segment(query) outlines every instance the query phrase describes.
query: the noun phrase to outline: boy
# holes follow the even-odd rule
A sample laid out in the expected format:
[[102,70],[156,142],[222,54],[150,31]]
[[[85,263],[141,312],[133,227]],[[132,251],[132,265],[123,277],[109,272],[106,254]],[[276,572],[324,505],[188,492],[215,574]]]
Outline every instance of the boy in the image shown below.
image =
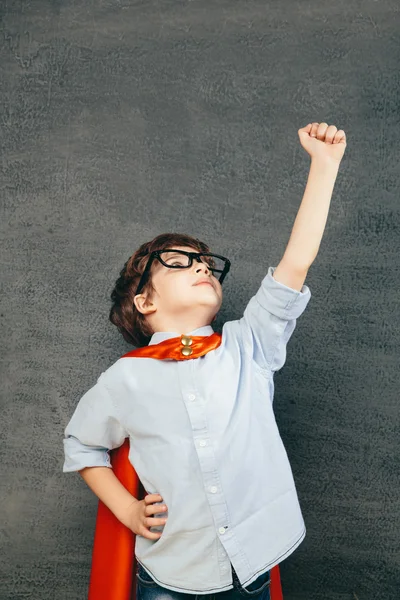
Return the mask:
[[[305,537],[305,528],[288,459],[277,428],[272,408],[274,372],[282,368],[286,358],[286,347],[299,318],[312,296],[304,281],[321,243],[338,169],[346,147],[345,132],[325,123],[313,123],[299,130],[300,143],[311,157],[309,178],[286,251],[277,268],[270,267],[256,295],[251,298],[241,319],[225,323],[220,337],[210,326],[222,303],[222,282],[229,269],[229,259],[210,254],[207,246],[193,237],[166,233],[141,246],[126,263],[114,288],[110,318],[126,339],[137,346],[148,346],[140,357],[124,356],[103,372],[94,386],[82,397],[65,431],[65,472],[78,471],[92,490],[120,521],[136,535],[137,579],[139,600],[188,597],[199,594],[212,600],[217,593],[230,600],[249,595],[269,600],[269,571],[293,552]],[[133,497],[116,478],[110,464],[108,451],[121,446],[127,437],[130,441],[129,459],[148,494],[142,501]]]

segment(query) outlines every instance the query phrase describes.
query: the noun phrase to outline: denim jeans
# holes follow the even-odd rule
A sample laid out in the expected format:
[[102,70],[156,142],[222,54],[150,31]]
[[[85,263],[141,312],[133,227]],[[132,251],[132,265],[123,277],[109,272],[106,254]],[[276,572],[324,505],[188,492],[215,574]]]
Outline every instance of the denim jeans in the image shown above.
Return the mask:
[[244,599],[270,600],[270,570],[261,575],[247,587],[242,587],[237,577],[237,575],[232,565],[233,585],[233,589],[215,593],[205,594],[192,594],[184,592],[178,592],[164,588],[155,582],[139,563],[137,563],[137,573],[136,600],[162,600],[180,600],[246,600]]

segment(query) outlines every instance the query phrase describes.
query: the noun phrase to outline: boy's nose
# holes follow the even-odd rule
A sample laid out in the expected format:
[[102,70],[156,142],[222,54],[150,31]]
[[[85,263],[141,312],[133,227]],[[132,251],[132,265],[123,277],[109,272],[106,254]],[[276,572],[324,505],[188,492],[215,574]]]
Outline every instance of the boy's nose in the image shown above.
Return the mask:
[[198,272],[202,270],[207,271],[211,270],[210,269],[210,267],[206,264],[202,262],[201,263],[197,262],[195,266],[195,271]]

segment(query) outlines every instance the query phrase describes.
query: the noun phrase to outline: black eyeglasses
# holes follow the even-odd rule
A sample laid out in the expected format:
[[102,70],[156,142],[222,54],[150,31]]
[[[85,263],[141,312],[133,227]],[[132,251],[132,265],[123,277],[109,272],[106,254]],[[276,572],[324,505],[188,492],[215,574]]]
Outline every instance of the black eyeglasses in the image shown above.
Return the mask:
[[190,252],[174,249],[166,249],[162,250],[156,250],[151,253],[141,278],[135,295],[139,294],[146,282],[149,274],[152,263],[155,259],[159,260],[165,267],[172,268],[188,268],[192,266],[194,257],[199,263],[203,262],[201,257],[205,257],[205,263],[212,272],[221,273],[219,280],[221,284],[229,271],[231,263],[227,258],[216,254],[196,252]]

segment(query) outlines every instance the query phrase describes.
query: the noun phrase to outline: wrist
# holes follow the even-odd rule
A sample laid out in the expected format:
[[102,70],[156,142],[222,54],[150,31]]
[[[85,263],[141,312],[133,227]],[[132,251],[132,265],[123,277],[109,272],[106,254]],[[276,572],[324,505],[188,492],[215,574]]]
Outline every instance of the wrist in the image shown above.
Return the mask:
[[131,517],[133,509],[134,511],[134,507],[139,501],[132,496],[130,500],[123,506],[119,508],[115,515],[121,523],[130,528]]
[[315,166],[319,169],[334,172],[339,170],[341,160],[339,161],[330,157],[318,156],[312,156],[311,159],[311,165]]

